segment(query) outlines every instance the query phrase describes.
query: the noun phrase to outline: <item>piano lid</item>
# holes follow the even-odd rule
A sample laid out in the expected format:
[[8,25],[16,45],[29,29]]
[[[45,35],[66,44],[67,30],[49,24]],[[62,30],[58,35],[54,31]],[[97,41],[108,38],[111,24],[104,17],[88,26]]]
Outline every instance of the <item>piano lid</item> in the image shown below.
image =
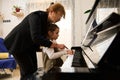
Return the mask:
[[108,17],[95,27],[91,29],[91,27],[89,30],[86,35],[83,44],[82,42],[83,46],[90,46],[94,43],[92,42],[97,43],[100,41],[105,39],[109,37],[118,30],[120,30],[116,28],[119,28],[120,24],[120,15],[116,13],[112,12],[114,13],[111,13]]
[[[115,24],[111,21],[110,20],[111,23],[109,24],[114,26],[109,27],[108,25],[108,28],[106,28],[97,32],[96,29],[97,28],[99,27],[97,27],[92,30],[90,30],[92,31],[88,33],[86,40],[83,46],[85,46],[83,48],[85,49],[83,49],[86,54],[91,60],[91,61],[97,65],[101,60],[111,44],[114,39],[116,35],[120,30],[120,20],[119,20],[120,18],[120,17],[117,17],[119,21],[119,22],[117,22],[118,24],[112,25]],[[102,25],[101,27],[106,27],[106,25],[104,26]],[[105,21],[109,19],[108,17]],[[102,24],[101,22],[100,26]]]

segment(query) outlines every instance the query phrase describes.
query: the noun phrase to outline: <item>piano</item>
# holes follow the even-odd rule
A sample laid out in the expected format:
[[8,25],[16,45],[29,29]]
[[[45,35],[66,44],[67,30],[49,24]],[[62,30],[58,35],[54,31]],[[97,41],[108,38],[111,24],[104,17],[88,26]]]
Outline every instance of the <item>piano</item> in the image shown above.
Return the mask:
[[[68,56],[62,67],[56,67],[51,70],[43,76],[43,80],[120,80],[120,39],[120,0],[100,0],[96,0],[86,22],[86,27],[87,25],[88,29],[86,32],[85,38],[83,40],[81,44],[81,46],[74,46],[70,48],[74,50],[76,50],[75,51],[74,55],[68,55]],[[106,14],[103,20],[103,17],[100,17],[100,14]],[[115,5],[112,4],[114,3]],[[108,2],[106,1],[110,1]],[[107,4],[109,3],[109,5]]]

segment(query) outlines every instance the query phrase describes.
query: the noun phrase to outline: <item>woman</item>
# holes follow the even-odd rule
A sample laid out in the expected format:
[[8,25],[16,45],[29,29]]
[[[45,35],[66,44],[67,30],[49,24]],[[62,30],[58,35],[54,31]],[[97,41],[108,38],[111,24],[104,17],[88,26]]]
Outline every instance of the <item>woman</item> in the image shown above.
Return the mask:
[[55,47],[64,49],[65,47],[65,45],[63,44],[57,44],[52,42],[44,36],[47,32],[47,27],[50,23],[54,23],[59,21],[62,18],[60,17],[65,17],[65,11],[63,6],[59,3],[54,3],[56,4],[53,4],[48,8],[46,12],[44,11],[36,11],[31,13],[25,17],[23,21],[14,28],[6,37],[4,42],[6,46],[9,51],[9,53],[13,55],[18,64],[20,68],[20,73],[21,75],[20,80],[25,80],[29,79],[31,80],[33,74],[37,69],[37,63],[36,52],[39,48],[40,46],[53,47],[51,48]]

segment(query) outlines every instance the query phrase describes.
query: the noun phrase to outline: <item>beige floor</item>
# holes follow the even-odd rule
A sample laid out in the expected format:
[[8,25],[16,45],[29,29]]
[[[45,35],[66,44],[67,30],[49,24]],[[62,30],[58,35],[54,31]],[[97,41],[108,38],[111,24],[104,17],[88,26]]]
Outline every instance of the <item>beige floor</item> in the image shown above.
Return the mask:
[[20,76],[19,72],[19,68],[18,67],[14,70],[13,71],[12,73],[9,69],[7,69],[5,70],[6,74],[5,75],[3,71],[1,74],[0,80],[19,80]]

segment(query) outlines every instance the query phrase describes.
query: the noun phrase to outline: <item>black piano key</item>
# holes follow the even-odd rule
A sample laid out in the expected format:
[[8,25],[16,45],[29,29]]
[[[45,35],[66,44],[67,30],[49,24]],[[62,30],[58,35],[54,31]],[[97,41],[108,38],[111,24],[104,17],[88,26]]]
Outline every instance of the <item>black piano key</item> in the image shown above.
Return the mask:
[[75,53],[73,58],[72,67],[87,67],[87,65],[83,57],[82,53],[83,52],[79,50],[75,50]]

